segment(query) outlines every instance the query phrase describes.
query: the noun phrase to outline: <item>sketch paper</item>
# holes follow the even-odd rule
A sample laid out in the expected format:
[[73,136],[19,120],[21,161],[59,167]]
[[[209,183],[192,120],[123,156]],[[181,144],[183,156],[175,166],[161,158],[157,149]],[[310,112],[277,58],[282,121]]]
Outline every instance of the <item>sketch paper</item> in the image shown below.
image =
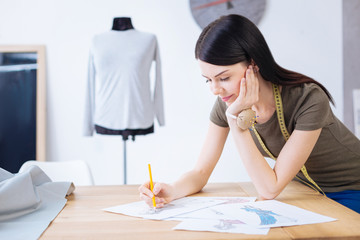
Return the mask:
[[335,221],[336,219],[322,215],[274,200],[260,201],[254,202],[256,198],[232,197],[186,197],[174,201],[161,208],[154,210],[142,201],[102,209],[106,211],[123,214],[136,217],[141,217],[146,219],[183,221],[173,229],[176,230],[207,231],[218,232],[238,233],[253,234],[267,234],[270,227],[290,226],[319,223]]
[[238,220],[223,220],[225,219],[214,220],[196,219],[198,220],[190,219],[191,220],[186,220],[182,222],[173,228],[173,230],[181,230],[200,231],[221,232],[228,233],[232,233],[253,234],[266,235],[270,228],[258,228],[249,226]]
[[251,226],[262,227],[272,227],[289,226],[309,224],[320,223],[326,222],[335,221],[336,219],[322,215],[309,211],[287,204],[280,202],[276,200],[268,200],[266,201],[260,201],[251,203],[239,204],[230,204],[220,205],[216,206],[217,211],[221,212],[227,215],[229,219],[230,219],[236,215],[236,219],[241,221]]
[[[195,211],[179,215],[166,219],[167,220],[172,220],[183,221],[187,219],[201,219],[224,220],[237,219],[236,215],[231,214],[231,209],[230,207],[230,212],[224,212],[220,211],[222,205],[240,204],[245,203],[251,202],[255,202],[256,198],[257,197],[207,197],[210,199],[225,201],[219,205],[216,205],[211,207],[205,208]],[[219,206],[220,210],[216,207]]]
[[175,200],[161,208],[155,210],[147,205],[144,201],[135,202],[103,209],[105,211],[123,214],[136,217],[141,217],[146,219],[150,219],[161,220],[178,215],[208,207],[223,203],[223,200],[215,200],[214,198],[200,197],[186,197],[176,200]]

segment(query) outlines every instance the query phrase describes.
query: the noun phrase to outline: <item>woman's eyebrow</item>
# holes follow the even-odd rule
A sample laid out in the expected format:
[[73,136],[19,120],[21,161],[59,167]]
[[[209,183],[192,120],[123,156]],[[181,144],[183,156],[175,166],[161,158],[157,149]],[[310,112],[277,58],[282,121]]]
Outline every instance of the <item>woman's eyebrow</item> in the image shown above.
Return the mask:
[[[214,77],[217,77],[222,74],[228,71],[229,70],[225,70],[215,75]],[[207,76],[203,75],[202,74],[203,77],[208,78]]]

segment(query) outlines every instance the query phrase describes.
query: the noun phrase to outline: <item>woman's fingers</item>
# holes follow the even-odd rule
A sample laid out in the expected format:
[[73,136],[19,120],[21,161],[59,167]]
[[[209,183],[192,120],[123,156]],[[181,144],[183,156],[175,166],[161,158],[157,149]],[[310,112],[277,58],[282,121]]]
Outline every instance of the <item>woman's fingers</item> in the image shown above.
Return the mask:
[[147,205],[152,206],[152,198],[151,198],[148,196],[142,193],[140,193],[140,199],[144,201]]
[[158,208],[164,207],[165,203],[166,203],[164,199],[162,198],[157,198],[156,196],[155,200],[157,209]]
[[239,100],[242,101],[244,100],[247,92],[246,85],[246,80],[244,77],[242,80],[241,78],[240,87]]
[[[142,193],[140,193],[140,199],[144,201],[148,206],[153,207],[152,197],[150,197]],[[156,207],[159,208],[164,207],[164,206],[166,202],[164,198],[156,197],[155,196]]]
[[145,195],[151,198],[154,195],[150,189],[150,185],[149,182],[147,182],[143,184],[138,188],[138,190],[140,193]]
[[250,65],[248,69],[247,68],[246,82],[246,86],[247,90],[246,99],[249,103],[251,105],[258,101],[259,85],[259,83],[257,77],[257,73],[255,73],[256,69],[257,68]]
[[156,183],[154,184],[153,193],[156,195],[161,191],[163,187],[162,183]]
[[247,69],[249,78],[248,80],[249,82],[248,87],[249,85],[249,94],[251,94],[251,96],[254,92],[254,89],[255,85],[254,85],[256,81],[255,82],[255,78],[254,69],[252,65],[250,65],[248,71]]
[[138,189],[140,193],[140,199],[144,201],[145,203],[151,207],[153,207],[153,204],[152,199],[155,195],[155,197],[156,207],[159,208],[164,207],[164,206],[166,202],[164,198],[162,197],[156,196],[158,194],[162,191],[163,185],[164,184],[159,183],[155,183],[154,187],[153,192],[150,190],[150,186],[149,182],[145,182],[147,183],[142,184]]

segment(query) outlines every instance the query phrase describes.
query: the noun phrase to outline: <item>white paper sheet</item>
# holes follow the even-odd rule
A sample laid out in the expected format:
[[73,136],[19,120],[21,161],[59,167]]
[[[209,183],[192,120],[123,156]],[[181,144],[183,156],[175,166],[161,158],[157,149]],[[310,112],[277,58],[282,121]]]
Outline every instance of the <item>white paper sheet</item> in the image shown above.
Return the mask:
[[218,210],[218,206],[220,209],[222,205],[237,204],[239,204],[251,202],[255,202],[256,198],[257,197],[214,197],[210,198],[210,197],[207,199],[212,199],[216,200],[225,201],[219,205],[217,205],[206,208],[188,213],[183,214],[179,215],[166,219],[167,220],[185,221],[187,219],[205,219],[210,220],[208,219],[216,220],[227,219],[236,219],[236,216],[229,218],[229,214],[226,214],[226,212],[222,212]]
[[116,206],[103,209],[105,211],[124,214],[126,215],[148,219],[162,220],[167,218],[205,208],[219,204],[225,202],[222,200],[215,200],[214,198],[200,197],[186,197],[171,202],[171,203],[165,205],[165,207],[154,210],[142,201],[121,205]]
[[221,232],[228,233],[232,233],[253,234],[266,235],[270,228],[258,228],[249,226],[245,224],[238,220],[211,220],[199,219],[195,220],[191,218],[190,220],[186,220],[182,222],[173,228],[173,230],[181,230],[200,231]]
[[260,227],[272,227],[289,226],[309,224],[320,223],[326,222],[335,221],[336,219],[322,215],[309,211],[299,208],[295,206],[283,203],[276,200],[269,200],[265,201],[260,201],[251,203],[239,204],[224,204],[215,206],[216,210],[226,215],[228,219],[236,219],[241,221],[250,226]]
[[300,225],[335,221],[336,219],[322,215],[274,200],[261,201],[255,202],[255,197],[246,198],[236,197],[187,197],[172,202],[165,207],[155,211],[142,201],[126,204],[104,209],[102,210],[138,217],[149,219],[183,221],[174,228],[174,230],[206,231],[236,233],[253,234],[259,234],[264,235],[268,233],[270,227],[274,227]]

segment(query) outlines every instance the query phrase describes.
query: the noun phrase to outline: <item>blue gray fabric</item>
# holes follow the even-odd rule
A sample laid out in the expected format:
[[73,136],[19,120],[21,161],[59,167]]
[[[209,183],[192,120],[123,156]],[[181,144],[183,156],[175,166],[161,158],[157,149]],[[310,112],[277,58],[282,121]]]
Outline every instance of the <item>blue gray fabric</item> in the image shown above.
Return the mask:
[[71,182],[52,182],[50,178],[37,166],[32,166],[21,173],[13,174],[1,168],[0,169],[0,239],[37,239],[62,209],[67,201],[65,197],[74,191],[75,187]]

